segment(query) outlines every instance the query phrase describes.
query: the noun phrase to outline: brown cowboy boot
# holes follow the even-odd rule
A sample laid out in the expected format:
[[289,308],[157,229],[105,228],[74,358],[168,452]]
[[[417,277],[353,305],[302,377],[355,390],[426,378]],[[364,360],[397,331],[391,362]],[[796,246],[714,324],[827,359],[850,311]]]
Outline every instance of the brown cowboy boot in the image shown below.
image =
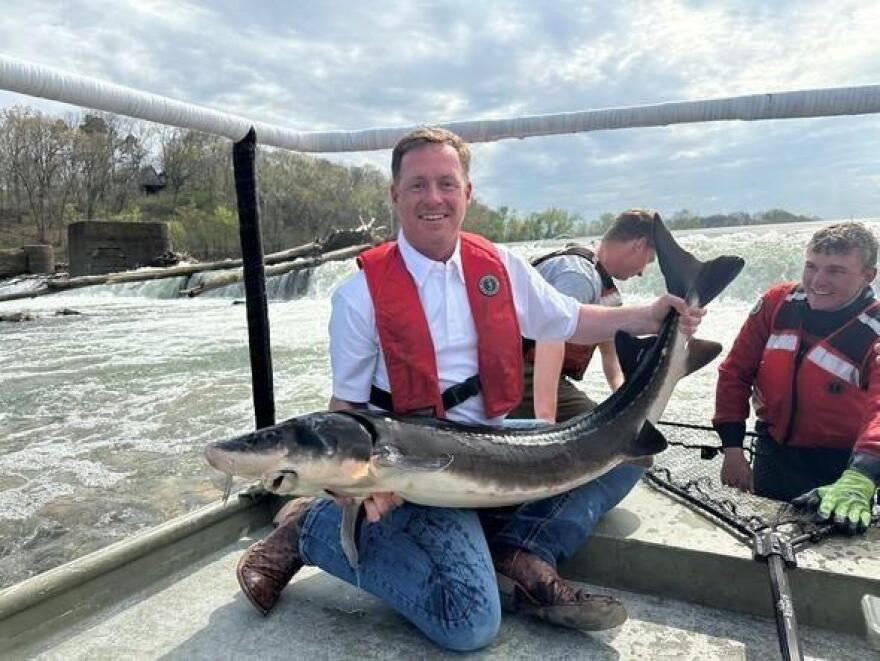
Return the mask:
[[301,525],[309,508],[314,503],[315,498],[298,498],[287,503],[276,518],[279,526],[266,537],[250,546],[240,559],[236,569],[236,574],[240,587],[247,598],[263,615],[267,615],[277,602],[283,589],[303,565],[298,549]]
[[517,548],[506,547],[493,554],[502,607],[509,612],[522,612],[559,626],[594,631],[609,629],[621,625],[627,618],[626,610],[618,600],[608,596],[588,594],[585,590],[572,587],[561,578],[554,567],[533,554]]

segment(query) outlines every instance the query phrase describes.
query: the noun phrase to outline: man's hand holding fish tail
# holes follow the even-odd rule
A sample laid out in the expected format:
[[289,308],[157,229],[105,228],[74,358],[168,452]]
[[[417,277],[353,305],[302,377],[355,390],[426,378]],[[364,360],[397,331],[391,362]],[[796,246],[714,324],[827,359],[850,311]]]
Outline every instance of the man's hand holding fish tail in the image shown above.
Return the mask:
[[664,294],[649,305],[613,307],[608,307],[597,305],[581,305],[578,315],[578,322],[574,333],[567,341],[578,344],[593,344],[613,338],[616,332],[620,331],[633,335],[643,335],[656,334],[669,313],[673,311],[679,315],[679,328],[684,335],[689,336],[694,334],[706,312],[704,308],[689,305],[680,297],[670,294]]

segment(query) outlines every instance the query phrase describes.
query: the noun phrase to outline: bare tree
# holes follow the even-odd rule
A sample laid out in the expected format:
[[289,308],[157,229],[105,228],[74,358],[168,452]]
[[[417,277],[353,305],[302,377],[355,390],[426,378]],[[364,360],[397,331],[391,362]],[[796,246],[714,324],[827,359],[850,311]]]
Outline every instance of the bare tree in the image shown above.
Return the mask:
[[8,160],[7,166],[23,192],[29,213],[33,219],[40,242],[49,242],[51,228],[61,226],[67,205],[71,200],[74,182],[70,143],[70,128],[63,120],[46,117],[37,111],[29,109],[14,108],[5,112],[5,129],[3,137],[3,151]]

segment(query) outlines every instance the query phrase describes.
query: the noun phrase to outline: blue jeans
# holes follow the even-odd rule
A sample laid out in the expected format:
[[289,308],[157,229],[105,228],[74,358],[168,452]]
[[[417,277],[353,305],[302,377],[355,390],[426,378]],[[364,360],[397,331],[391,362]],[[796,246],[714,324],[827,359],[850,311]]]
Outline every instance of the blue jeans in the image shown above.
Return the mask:
[[500,604],[487,535],[492,543],[521,547],[554,564],[574,553],[583,544],[603,514],[618,504],[642,475],[645,469],[625,464],[580,487],[557,496],[512,508],[479,510],[427,507],[405,503],[377,523],[361,522],[358,534],[360,564],[357,574],[349,565],[339,545],[341,510],[333,501],[319,501],[306,516],[300,541],[300,553],[306,564],[313,565],[384,600],[437,644],[450,650],[471,651],[488,645],[496,635],[500,624]]
[[327,572],[380,598],[411,622],[436,644],[451,650],[466,651],[478,649],[490,643],[499,630],[501,609],[491,556],[475,510],[427,507],[404,503],[375,524],[362,519],[358,533],[359,566],[357,574],[350,566],[341,549],[340,538],[341,508],[331,501],[324,500],[312,507],[304,522],[300,542],[300,554],[306,564],[315,565]]
[[583,545],[603,515],[617,505],[629,492],[644,474],[645,468],[629,464],[621,464],[610,471],[588,483],[560,495],[510,508],[480,510],[479,514],[490,544],[494,548],[502,545],[520,548],[534,554],[554,566],[571,556]]

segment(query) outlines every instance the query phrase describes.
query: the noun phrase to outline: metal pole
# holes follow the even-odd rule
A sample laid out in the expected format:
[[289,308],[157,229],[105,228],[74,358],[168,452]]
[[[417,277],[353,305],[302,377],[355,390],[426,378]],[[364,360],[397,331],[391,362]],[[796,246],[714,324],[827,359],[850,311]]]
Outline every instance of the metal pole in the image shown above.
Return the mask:
[[795,548],[776,531],[771,530],[755,534],[753,538],[753,556],[756,560],[765,561],[768,566],[772,600],[781,655],[785,661],[803,661],[803,656],[791,592],[786,573],[787,568],[796,568]]
[[246,304],[253,397],[257,429],[273,425],[275,421],[275,410],[272,365],[261,230],[256,185],[256,133],[253,126],[246,136],[233,146],[233,164],[239,221]]
[[773,604],[775,613],[777,631],[781,654],[785,661],[802,661],[803,657],[791,593],[786,574],[786,565],[784,559],[778,555],[772,555],[767,558]]

